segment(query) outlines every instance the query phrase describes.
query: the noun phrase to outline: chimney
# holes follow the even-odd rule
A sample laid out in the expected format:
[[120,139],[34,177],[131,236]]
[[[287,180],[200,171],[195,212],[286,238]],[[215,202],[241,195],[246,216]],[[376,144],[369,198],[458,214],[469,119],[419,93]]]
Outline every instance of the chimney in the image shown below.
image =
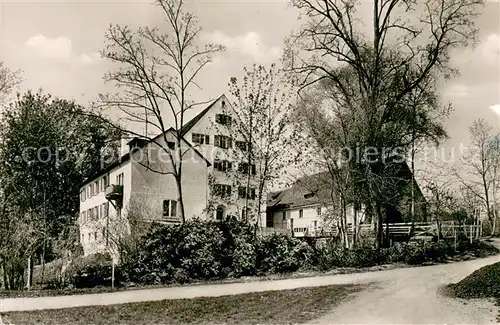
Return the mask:
[[122,157],[128,153],[129,153],[129,146],[127,143],[132,139],[132,135],[128,133],[123,133],[121,138],[120,149],[120,157]]

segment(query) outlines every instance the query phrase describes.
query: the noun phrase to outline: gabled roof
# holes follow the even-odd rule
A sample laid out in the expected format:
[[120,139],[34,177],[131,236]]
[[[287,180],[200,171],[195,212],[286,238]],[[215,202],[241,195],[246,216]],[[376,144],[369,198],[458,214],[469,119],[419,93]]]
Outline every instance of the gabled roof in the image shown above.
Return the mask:
[[214,105],[216,103],[221,99],[226,97],[223,93],[220,97],[215,100],[208,106],[197,115],[189,121],[182,127],[181,131],[181,135],[184,136],[197,122],[203,118],[206,114]]
[[299,179],[290,187],[282,191],[270,193],[268,199],[267,206],[276,208],[280,207],[293,208],[305,206],[322,204],[328,201],[330,197],[330,186],[328,186],[330,179],[327,172],[322,172],[313,175],[305,176]]
[[[292,186],[281,191],[270,192],[267,198],[267,207],[272,209],[287,208],[295,208],[313,205],[316,205],[331,201],[331,179],[329,173],[326,171],[299,178]],[[406,162],[398,164],[398,168],[392,171],[394,173],[394,177],[408,180],[413,176]],[[425,199],[417,182],[415,180],[415,193],[417,196]]]
[[[128,153],[122,156],[115,160],[111,163],[103,168],[99,173],[92,178],[87,179],[87,180],[79,186],[82,187],[92,182],[96,179],[107,173],[113,169],[117,167],[123,163],[130,161],[130,151]],[[144,141],[145,139],[137,137],[128,142],[127,144],[137,144],[137,146],[142,148],[148,144],[157,140],[162,134],[160,134],[149,140]],[[182,136],[182,140],[199,156],[204,160],[208,167],[212,164],[188,141]],[[165,131],[165,133],[171,132],[175,135],[174,130],[176,129],[172,128],[172,127]]]

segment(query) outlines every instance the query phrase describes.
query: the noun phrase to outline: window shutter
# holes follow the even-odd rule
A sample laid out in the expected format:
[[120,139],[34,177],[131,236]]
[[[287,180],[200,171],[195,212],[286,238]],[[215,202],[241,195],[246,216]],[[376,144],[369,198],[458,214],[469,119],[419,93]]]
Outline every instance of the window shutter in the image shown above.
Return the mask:
[[232,170],[232,162],[230,161],[228,161],[228,170]]
[[172,201],[170,201],[171,205],[171,212],[170,216],[173,217],[177,216],[176,215],[177,207],[177,201],[170,200]]
[[205,142],[206,144],[210,144],[210,136],[209,135],[205,135]]
[[227,138],[227,142],[228,148],[232,148],[232,138],[228,137]]
[[251,171],[253,175],[256,175],[256,165],[254,164],[251,165],[252,170],[253,171]]
[[164,217],[168,217],[169,215],[169,210],[168,212],[169,205],[169,201],[167,200],[163,200],[163,215]]

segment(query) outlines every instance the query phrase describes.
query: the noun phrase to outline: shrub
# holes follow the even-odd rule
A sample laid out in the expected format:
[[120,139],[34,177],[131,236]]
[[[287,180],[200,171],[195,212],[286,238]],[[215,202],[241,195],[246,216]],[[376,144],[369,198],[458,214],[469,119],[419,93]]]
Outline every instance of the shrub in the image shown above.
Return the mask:
[[235,276],[252,275],[256,273],[256,262],[257,258],[256,245],[257,240],[249,225],[234,219],[218,222],[204,222],[195,218],[181,225],[154,225],[145,236],[143,236],[136,261],[130,261],[126,266],[127,280],[143,283],[152,283],[185,282],[191,279],[205,279],[224,278],[228,276]]
[[297,239],[280,234],[273,234],[269,236],[262,238],[259,243],[257,263],[257,267],[261,273],[284,273],[297,271],[299,268],[309,266],[308,262],[313,261],[313,249],[308,244]]
[[[112,266],[112,261],[109,254],[94,254],[88,256],[76,258],[70,263],[66,271],[66,275],[67,283],[77,288],[90,288],[98,286],[111,286]],[[118,268],[115,268],[115,283],[120,283],[120,273]]]
[[450,286],[451,290],[457,297],[464,298],[500,298],[500,262],[494,264],[488,265],[481,268],[459,282]]

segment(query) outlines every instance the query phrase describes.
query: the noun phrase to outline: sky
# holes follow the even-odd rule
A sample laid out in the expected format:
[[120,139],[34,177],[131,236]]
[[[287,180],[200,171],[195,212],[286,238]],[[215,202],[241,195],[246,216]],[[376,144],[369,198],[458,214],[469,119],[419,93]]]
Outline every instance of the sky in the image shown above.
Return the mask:
[[[0,58],[7,67],[22,70],[23,81],[21,90],[31,89],[36,90],[41,89],[55,96],[74,100],[84,105],[96,98],[97,94],[112,90],[111,86],[103,84],[102,75],[110,69],[109,62],[100,59],[98,52],[103,46],[103,35],[110,24],[127,24],[133,28],[144,25],[154,26],[161,23],[161,17],[155,7],[145,0],[129,1],[125,0],[95,1],[6,1],[0,0]],[[243,67],[254,63],[267,64],[279,61],[283,47],[283,40],[300,23],[296,12],[286,0],[266,1],[255,0],[251,1],[230,0],[208,1],[187,0],[187,8],[197,16],[203,29],[202,40],[213,41],[226,46],[226,51],[218,56],[201,74],[198,83],[202,89],[196,91],[195,98],[205,101],[219,97],[223,93],[228,93],[227,83],[231,76],[241,76]],[[440,90],[443,101],[452,103],[454,110],[445,123],[450,138],[443,146],[447,148],[459,148],[460,144],[468,145],[468,128],[474,119],[484,117],[496,130],[500,132],[500,1],[488,1],[477,20],[479,43],[476,48],[457,49],[452,56],[452,62],[461,72],[461,76],[443,84]]]

